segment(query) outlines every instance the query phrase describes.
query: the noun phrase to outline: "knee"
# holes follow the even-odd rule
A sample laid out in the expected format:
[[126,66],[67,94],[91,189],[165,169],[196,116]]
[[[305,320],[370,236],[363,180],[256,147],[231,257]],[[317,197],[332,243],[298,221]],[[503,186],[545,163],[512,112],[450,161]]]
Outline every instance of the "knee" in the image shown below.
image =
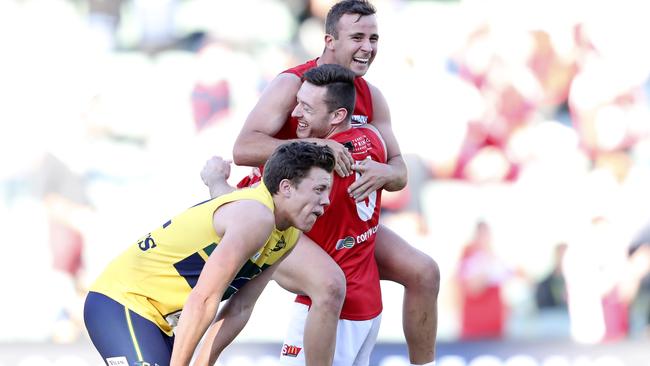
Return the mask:
[[412,266],[409,267],[409,273],[407,282],[405,285],[408,289],[412,289],[418,291],[424,291],[429,293],[433,293],[437,296],[439,291],[440,283],[440,271],[437,262],[429,256],[423,253],[419,253],[417,257],[413,259]]
[[320,276],[317,286],[314,286],[313,294],[309,294],[312,301],[312,305],[331,311],[340,312],[345,299],[346,289],[346,279],[339,267],[337,271]]

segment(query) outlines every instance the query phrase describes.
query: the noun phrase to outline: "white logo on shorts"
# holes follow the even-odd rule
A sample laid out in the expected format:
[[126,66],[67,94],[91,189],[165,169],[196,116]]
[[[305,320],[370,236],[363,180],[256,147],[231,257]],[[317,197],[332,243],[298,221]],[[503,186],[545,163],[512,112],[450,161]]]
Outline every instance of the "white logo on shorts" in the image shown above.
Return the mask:
[[122,356],[123,357],[114,357],[108,358],[106,359],[107,363],[108,366],[129,366],[126,357]]

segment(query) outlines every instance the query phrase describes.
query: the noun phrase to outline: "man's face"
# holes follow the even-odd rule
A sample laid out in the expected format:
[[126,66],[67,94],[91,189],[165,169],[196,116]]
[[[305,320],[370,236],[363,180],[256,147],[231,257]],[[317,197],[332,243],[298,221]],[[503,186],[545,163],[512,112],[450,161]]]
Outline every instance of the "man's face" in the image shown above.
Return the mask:
[[298,138],[324,138],[328,136],[334,128],[331,124],[334,117],[334,112],[329,112],[325,102],[326,88],[314,85],[308,82],[304,82],[299,90],[297,94],[297,104],[291,115],[298,120],[298,124],[296,132]]
[[378,39],[378,31],[376,17],[375,15],[360,16],[356,14],[344,14],[340,19],[337,25],[338,33],[338,39],[332,40],[334,48],[334,55],[338,64],[349,68],[358,76],[364,76],[377,53]]
[[287,201],[288,208],[293,226],[304,232],[311,230],[317,218],[323,214],[325,209],[330,203],[329,196],[332,184],[332,174],[320,168],[314,167],[309,173],[297,186],[293,186],[291,192],[291,197]]

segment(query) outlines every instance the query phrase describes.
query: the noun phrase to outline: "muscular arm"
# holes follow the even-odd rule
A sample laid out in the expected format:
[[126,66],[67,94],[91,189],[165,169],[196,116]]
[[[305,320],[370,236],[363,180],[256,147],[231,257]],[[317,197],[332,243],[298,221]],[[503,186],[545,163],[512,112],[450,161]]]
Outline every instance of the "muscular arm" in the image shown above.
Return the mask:
[[388,191],[397,191],[403,189],[407,183],[407,169],[406,164],[401,154],[400,148],[392,129],[389,109],[386,101],[380,90],[368,83],[372,95],[373,107],[373,118],[372,125],[378,130],[386,145],[387,157],[387,163],[383,164],[374,162],[365,162],[353,165],[352,168],[361,174],[361,178],[357,179],[348,189],[349,194],[358,201],[363,201],[371,193],[382,188]]
[[[263,92],[257,103],[247,118],[235,142],[233,152],[233,159],[236,164],[256,167],[263,165],[276,148],[287,141],[272,137],[279,132],[292,112],[296,105],[296,96],[302,83],[299,77],[293,74],[283,73],[276,77]],[[335,169],[338,175],[346,176],[351,172],[352,158],[349,152],[342,145],[335,141],[315,138],[303,139],[305,140],[326,145],[333,149],[337,162]]]
[[194,363],[195,366],[205,366],[214,365],[222,351],[232,342],[245,326],[250,318],[255,303],[278,267],[278,266],[290,252],[288,252],[277,262],[247,284],[233,296],[219,312],[215,321],[210,327],[206,333],[205,340]]
[[[219,302],[228,286],[236,274],[247,260],[265,243],[274,226],[274,220],[273,213],[265,206],[258,202],[249,200],[242,200],[220,207],[214,214],[214,229],[219,233],[223,232],[222,240],[210,256],[202,270],[196,285],[190,293],[182,311],[176,331],[174,346],[171,358],[171,365],[188,365],[196,347],[201,338],[214,318],[218,308]],[[241,220],[241,217],[248,217],[248,220]]]
[[235,142],[233,152],[234,162],[239,165],[254,166],[260,166],[265,162],[275,149],[285,141],[272,137],[281,129],[296,104],[296,95],[301,85],[301,81],[296,75],[285,73],[279,75],[269,84],[248,116]]

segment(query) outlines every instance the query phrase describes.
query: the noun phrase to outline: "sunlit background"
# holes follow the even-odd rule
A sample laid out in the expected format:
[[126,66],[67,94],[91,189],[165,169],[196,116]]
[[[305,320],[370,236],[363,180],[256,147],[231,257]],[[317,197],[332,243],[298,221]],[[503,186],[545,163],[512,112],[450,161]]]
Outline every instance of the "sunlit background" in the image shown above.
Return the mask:
[[[494,0],[450,1],[375,0],[380,30],[379,53],[366,78],[382,90],[391,109],[393,127],[409,166],[409,188],[384,197],[384,222],[439,263],[442,279],[439,301],[438,366],[650,366],[650,140],[650,23],[646,1]],[[0,0],[0,231],[2,235],[0,365],[102,365],[84,332],[81,311],[86,288],[110,260],[137,238],[209,195],[198,174],[210,155],[231,156],[234,139],[263,88],[279,72],[322,53],[324,19],[332,0]],[[262,296],[247,328],[224,357],[221,365],[276,365],[292,296],[271,283]],[[373,366],[408,365],[401,323],[401,287],[383,283],[384,314]],[[232,170],[231,183],[235,183],[250,171],[244,167]]]

